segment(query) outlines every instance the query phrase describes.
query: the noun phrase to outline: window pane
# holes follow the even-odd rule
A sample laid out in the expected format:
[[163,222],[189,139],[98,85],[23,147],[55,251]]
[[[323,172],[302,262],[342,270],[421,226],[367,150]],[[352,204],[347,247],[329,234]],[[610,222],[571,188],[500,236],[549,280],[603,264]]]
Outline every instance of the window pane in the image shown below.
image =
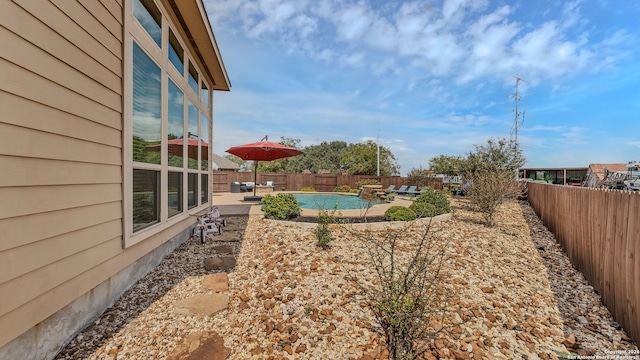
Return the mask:
[[188,81],[189,85],[197,95],[198,93],[198,74],[194,66],[190,60],[189,65],[189,76]]
[[205,106],[208,107],[209,94],[208,89],[204,82],[203,81],[201,88],[201,99]]
[[160,48],[161,46],[161,12],[152,0],[134,0],[134,15],[138,21]]
[[183,167],[184,122],[184,95],[177,85],[174,84],[170,79],[168,82],[168,131],[167,135],[168,145],[168,166]]
[[169,47],[168,56],[170,61],[176,68],[181,75],[184,76],[184,51],[182,47],[171,29],[169,29]]
[[156,171],[133,169],[133,230],[134,232],[149,226],[159,221],[159,178],[160,172]]
[[196,192],[197,190],[197,174],[188,173],[188,207],[189,209],[195,207],[197,204]]
[[133,134],[133,161],[156,164],[160,164],[161,120],[161,70],[134,41],[133,46],[133,100],[132,120]]
[[202,134],[200,142],[201,148],[201,165],[200,170],[209,170],[208,161],[208,154],[209,148],[208,150],[209,132],[209,125],[207,117],[201,113],[201,134]]
[[198,169],[198,140],[199,136],[198,129],[198,110],[194,104],[189,101],[188,104],[188,138],[187,136],[188,144],[188,168],[193,169]]
[[209,201],[208,196],[208,175],[206,174],[201,174],[201,204],[205,204]]
[[168,209],[168,216],[171,217],[182,212],[183,206],[182,207],[183,192],[183,188],[182,184],[183,174],[178,172],[168,172],[168,195],[167,199]]

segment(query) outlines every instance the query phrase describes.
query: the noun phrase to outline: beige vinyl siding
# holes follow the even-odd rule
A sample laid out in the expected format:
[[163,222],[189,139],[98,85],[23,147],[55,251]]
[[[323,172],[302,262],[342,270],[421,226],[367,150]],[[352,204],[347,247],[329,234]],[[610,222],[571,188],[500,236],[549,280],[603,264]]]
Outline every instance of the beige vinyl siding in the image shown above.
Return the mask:
[[[115,201],[109,203],[95,204],[93,205],[34,214],[6,219],[0,219],[0,233],[3,234],[3,240],[0,244],[0,252],[11,249],[18,251],[19,247],[36,242],[42,241],[62,235],[71,233],[76,230],[84,228],[91,228],[113,220],[120,220],[122,216],[121,211],[122,205],[120,201]],[[72,218],[75,221],[67,221]]]
[[0,347],[39,323],[159,245],[155,242],[147,242],[131,251],[123,252],[123,200],[122,179],[123,83],[122,8],[112,1],[89,0],[80,2],[58,0],[54,1],[5,1],[0,12],[0,37],[4,46],[11,49],[0,56],[0,214],[0,293],[12,296],[0,296]]
[[[24,332],[42,320],[41,314],[45,313],[52,314],[104,281],[115,275],[117,271],[124,268],[170,239],[192,223],[192,219],[185,219],[171,228],[131,247],[117,257],[113,257],[101,263],[92,262],[92,267],[83,272],[78,272],[76,276],[70,281],[65,282],[54,288],[43,293],[16,309],[0,316],[0,328],[12,330],[0,332],[0,347],[14,337]],[[106,242],[104,246],[108,251],[109,247],[115,248],[119,246],[120,238]],[[45,269],[52,271],[57,271],[50,267]],[[99,258],[105,258],[100,254],[96,254]],[[75,260],[82,261],[80,257]],[[86,251],[85,256],[90,255]]]
[[120,184],[122,180],[122,170],[120,166],[106,164],[97,168],[94,164],[82,162],[72,161],[48,160],[44,161],[40,159],[32,158],[4,156],[0,154],[0,161],[3,165],[3,170],[0,174],[0,183],[3,187],[10,186],[39,186],[42,184],[47,184],[47,186],[68,184],[70,178],[73,179],[74,184],[81,185],[103,183]]
[[[92,142],[106,145],[120,149],[122,140],[122,123],[121,119],[117,122],[106,124],[101,121],[105,119],[101,117],[95,117],[89,121],[85,118],[80,117],[12,94],[0,92],[0,103],[6,105],[2,112],[3,117],[2,121],[10,124],[44,132],[63,135],[68,137],[86,140]],[[114,128],[109,125],[118,126]],[[47,121],[42,121],[42,119],[47,119]]]

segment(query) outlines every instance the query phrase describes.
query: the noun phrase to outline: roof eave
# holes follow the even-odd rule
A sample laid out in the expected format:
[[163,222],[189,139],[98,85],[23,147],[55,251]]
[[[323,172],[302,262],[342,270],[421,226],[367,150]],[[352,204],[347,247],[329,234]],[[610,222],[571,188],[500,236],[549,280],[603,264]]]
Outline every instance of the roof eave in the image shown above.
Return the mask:
[[202,0],[179,0],[171,2],[173,8],[179,12],[178,16],[180,21],[195,49],[200,60],[204,65],[210,79],[212,90],[229,91],[231,88],[231,84],[209,21]]

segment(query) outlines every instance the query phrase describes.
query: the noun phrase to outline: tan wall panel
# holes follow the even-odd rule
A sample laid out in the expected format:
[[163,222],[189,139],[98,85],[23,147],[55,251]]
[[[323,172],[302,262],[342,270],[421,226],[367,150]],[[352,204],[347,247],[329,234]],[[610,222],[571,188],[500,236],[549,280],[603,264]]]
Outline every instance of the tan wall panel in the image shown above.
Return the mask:
[[[0,263],[3,269],[0,273],[0,284],[28,273],[42,267],[91,248],[111,239],[122,236],[122,222],[118,220],[112,220],[112,221],[87,228],[82,229],[5,251],[0,252]],[[34,225],[32,226],[47,226],[47,222]]]
[[36,298],[48,291],[72,279],[78,275],[91,269],[95,266],[115,256],[122,250],[121,239],[118,237],[101,243],[96,246],[68,257],[60,261],[47,265],[29,273],[4,283],[0,284],[0,293],[5,294],[12,294],[12,296],[4,296],[0,297],[0,315],[5,314]]
[[107,0],[100,0],[100,2],[121,26],[123,23],[123,7],[121,2],[119,1]]
[[0,91],[0,115],[2,122],[36,130],[57,134],[115,147],[122,148],[122,121],[117,122],[118,127],[115,128],[82,118],[39,103],[33,102],[21,97],[6,92]]
[[[78,274],[78,276],[45,293],[31,301],[8,313],[0,316],[0,328],[8,330],[0,332],[0,346],[6,343],[30,328],[53,314],[129,265],[170,239],[188,226],[193,224],[194,220],[189,218],[176,224],[172,227],[146,240],[136,244],[117,256],[97,265],[89,270]],[[15,288],[9,288],[8,291],[15,291]]]
[[55,31],[86,53],[91,55],[113,71],[116,68],[121,67],[122,53],[118,53],[115,48],[108,48],[101,44],[89,34],[79,25],[70,19],[60,10],[50,2],[28,1],[20,2],[21,7]]
[[0,154],[7,155],[30,157],[46,159],[55,159],[84,162],[117,165],[121,165],[122,159],[122,152],[120,148],[113,147],[49,133],[24,128],[8,124],[0,123]]
[[12,157],[0,155],[0,162],[2,170],[0,173],[0,187],[24,186],[60,185],[75,184],[122,183],[122,170],[121,166],[115,165],[97,165],[93,163],[87,163],[31,158]]
[[122,46],[122,33],[121,26],[97,0],[86,0],[81,2],[62,0],[50,0],[53,4],[82,27],[94,38],[115,54],[120,57],[121,52],[118,48]]
[[7,51],[4,55],[5,60],[9,61],[19,66],[69,89],[77,93],[90,98],[94,101],[122,113],[122,97],[120,92],[115,92],[100,84],[89,76],[85,75],[30,43],[25,41],[18,36],[0,27],[0,36],[3,40],[3,46],[7,46],[12,51]]
[[119,184],[100,184],[98,185],[68,185],[52,187],[45,186],[39,187],[0,188],[0,198],[3,202],[3,206],[0,209],[0,218],[7,218],[70,208],[86,206],[94,204],[105,203],[122,200],[122,186]]
[[101,63],[104,59],[92,57],[67,40],[24,10],[13,3],[9,2],[8,4],[3,3],[0,13],[0,22],[6,28],[61,60],[116,92],[122,92],[122,66],[113,66],[109,67]]
[[19,67],[0,58],[0,89],[55,108],[89,119],[101,119],[102,122],[116,128],[122,121],[122,113],[98,103],[88,98],[41,77],[34,73]]
[[74,231],[78,229],[96,226],[102,223],[114,220],[122,221],[122,201],[113,201],[113,202],[91,205],[87,206],[61,210],[10,218],[0,219],[0,234],[2,234],[2,241],[0,241],[0,251],[10,249]]

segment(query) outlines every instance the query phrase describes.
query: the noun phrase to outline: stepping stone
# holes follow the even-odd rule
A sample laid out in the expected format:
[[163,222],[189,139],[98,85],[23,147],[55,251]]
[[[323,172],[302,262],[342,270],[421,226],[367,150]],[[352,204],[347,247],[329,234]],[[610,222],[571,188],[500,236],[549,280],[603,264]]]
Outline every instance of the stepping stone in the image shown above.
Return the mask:
[[231,245],[217,245],[219,246],[214,246],[212,249],[214,253],[219,254],[231,254],[233,253],[233,249]]
[[199,360],[203,359],[212,360],[224,360],[230,355],[231,351],[224,346],[224,342],[221,336],[214,332],[196,332],[188,335],[167,357],[168,360]]
[[189,298],[176,301],[173,303],[175,311],[181,314],[190,315],[213,315],[218,312],[227,308],[229,301],[229,296],[225,294],[217,293],[213,294],[197,295]]
[[204,276],[202,280],[202,284],[204,288],[211,290],[215,292],[220,292],[228,290],[228,285],[229,287],[228,281],[229,281],[227,273],[218,273]]
[[218,235],[213,236],[212,240],[215,241],[228,241],[226,242],[234,241],[238,241],[239,236],[238,233],[231,231],[223,231],[223,233]]
[[216,270],[221,270],[235,267],[236,263],[236,259],[232,256],[224,256],[218,257],[208,258],[204,260],[204,268],[209,271]]
[[237,231],[245,229],[241,226],[236,224],[231,224],[224,227],[223,228],[223,232],[226,231]]

